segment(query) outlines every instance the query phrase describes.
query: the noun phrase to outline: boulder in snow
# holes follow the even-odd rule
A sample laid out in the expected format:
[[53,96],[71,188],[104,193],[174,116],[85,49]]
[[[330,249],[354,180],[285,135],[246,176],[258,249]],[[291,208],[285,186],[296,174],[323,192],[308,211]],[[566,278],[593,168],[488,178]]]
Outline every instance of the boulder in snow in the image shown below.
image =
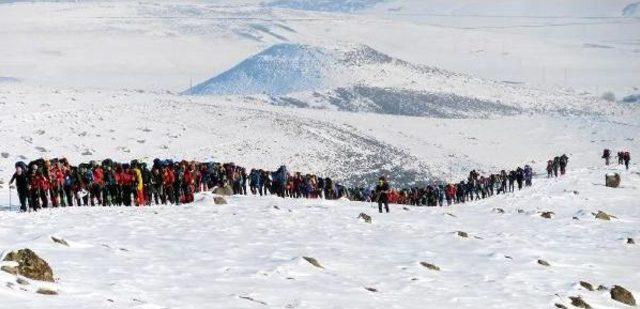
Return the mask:
[[216,194],[226,196],[232,196],[233,194],[233,190],[229,185],[221,187],[216,187],[213,192]]
[[4,261],[13,261],[18,263],[16,269],[18,274],[30,279],[53,282],[53,271],[46,261],[45,261],[29,249],[23,249],[11,252],[5,256]]
[[616,173],[612,175],[608,174],[605,177],[605,185],[608,187],[614,188],[618,188],[620,184],[621,180],[620,174]]
[[436,271],[440,271],[440,267],[439,267],[436,265],[430,263],[424,262],[420,262],[420,264],[424,267],[428,268],[428,269]]
[[547,266],[547,267],[551,265],[546,261],[541,259],[539,259],[538,258],[537,263],[543,266]]
[[579,284],[586,289],[590,291],[594,291],[593,285],[591,283],[584,281],[580,281]]
[[611,220],[611,216],[608,214],[602,211],[598,211],[598,212],[594,214],[595,218],[607,221],[609,221]]
[[627,238],[627,244],[635,244],[635,240],[632,238]]
[[315,258],[311,257],[304,256],[303,259],[305,260],[314,266],[318,268],[320,268],[324,269],[324,268]]
[[65,240],[61,238],[57,238],[53,236],[50,237],[53,242],[63,245],[68,247],[69,245],[66,240]]
[[569,297],[573,306],[586,309],[591,309],[592,307],[587,303],[579,296],[571,296],[573,297]]
[[217,205],[222,205],[227,204],[226,198],[225,200],[224,198],[220,196],[216,196],[215,198],[214,196],[214,204]]
[[468,233],[467,233],[463,231],[459,231],[458,230],[457,235],[464,238],[468,238],[469,237]]
[[636,302],[634,297],[632,293],[621,286],[615,285],[614,286],[610,291],[610,294],[612,299],[625,304],[632,306],[636,306]]
[[44,295],[58,295],[58,292],[47,288],[39,288],[36,292],[36,293]]
[[549,219],[551,219],[554,214],[555,216],[555,213],[550,211],[546,211],[541,213],[541,217]]
[[364,213],[360,213],[358,217],[358,219],[362,219],[367,223],[372,223],[372,219],[371,216],[368,215]]

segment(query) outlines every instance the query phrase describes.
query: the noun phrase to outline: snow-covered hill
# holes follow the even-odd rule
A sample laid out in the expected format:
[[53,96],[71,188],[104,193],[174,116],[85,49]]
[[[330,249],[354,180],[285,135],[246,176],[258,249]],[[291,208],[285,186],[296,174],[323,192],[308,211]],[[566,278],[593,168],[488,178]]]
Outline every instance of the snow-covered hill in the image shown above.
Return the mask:
[[[595,308],[632,308],[611,299],[607,290],[590,291],[580,285],[580,281],[608,288],[620,284],[638,297],[640,291],[640,246],[626,243],[628,238],[640,240],[640,209],[636,205],[640,192],[640,176],[637,169],[622,173],[623,187],[616,190],[602,186],[604,173],[613,171],[600,168],[571,169],[566,177],[552,180],[536,179],[533,188],[505,196],[459,206],[439,208],[393,206],[390,214],[378,214],[372,204],[332,201],[231,197],[229,205],[215,206],[210,195],[199,196],[196,204],[178,207],[109,208],[95,207],[56,209],[27,214],[0,212],[0,241],[2,252],[29,247],[50,263],[56,279],[54,285],[32,281],[26,286],[17,284],[13,276],[0,271],[2,304],[8,308],[204,308],[211,306],[229,308],[551,308],[560,303],[571,309],[569,297],[578,296]],[[42,296],[33,292],[43,285],[59,292],[57,296]],[[601,210],[615,216],[610,222],[596,219],[592,214]],[[362,212],[372,215],[371,225],[356,218]],[[314,267],[303,258],[314,257],[323,268]],[[51,236],[66,240],[68,247],[52,242]],[[551,219],[540,217],[542,210],[555,212]],[[427,269],[421,262],[437,265],[439,271]],[[468,232],[469,238],[458,237],[457,231]],[[545,260],[550,266],[539,265],[538,260]]]
[[[640,69],[637,39],[640,29],[638,19],[619,17],[622,11],[631,1],[460,1],[386,1],[352,14],[291,9],[268,5],[271,1],[253,0],[225,1],[107,1],[17,2],[0,4],[0,36],[6,44],[0,44],[0,76],[11,76],[25,82],[57,87],[123,88],[182,91],[195,82],[205,80],[276,44],[288,43],[321,47],[340,45],[366,45],[385,54],[419,65],[424,65],[492,80],[525,83],[539,89],[573,88],[578,93],[586,91],[597,97],[610,89],[620,97],[633,93],[639,82],[636,72]],[[333,0],[327,2],[341,4],[358,2]]]
[[271,102],[275,104],[301,107],[328,108],[350,111],[405,115],[460,118],[510,114],[526,111],[537,111],[571,113],[589,113],[612,112],[616,107],[596,98],[565,91],[538,90],[507,82],[497,82],[451,72],[437,68],[412,64],[385,54],[366,46],[355,46],[326,48],[295,44],[277,44],[245,60],[223,73],[188,89],[184,94],[199,95],[268,95]]

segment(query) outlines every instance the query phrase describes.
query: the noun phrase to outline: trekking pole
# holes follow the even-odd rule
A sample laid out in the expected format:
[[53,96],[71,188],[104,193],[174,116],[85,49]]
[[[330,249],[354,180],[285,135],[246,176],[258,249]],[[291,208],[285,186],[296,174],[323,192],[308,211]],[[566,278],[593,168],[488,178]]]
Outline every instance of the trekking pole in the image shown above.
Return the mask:
[[10,211],[12,211],[12,186],[9,186],[9,201]]

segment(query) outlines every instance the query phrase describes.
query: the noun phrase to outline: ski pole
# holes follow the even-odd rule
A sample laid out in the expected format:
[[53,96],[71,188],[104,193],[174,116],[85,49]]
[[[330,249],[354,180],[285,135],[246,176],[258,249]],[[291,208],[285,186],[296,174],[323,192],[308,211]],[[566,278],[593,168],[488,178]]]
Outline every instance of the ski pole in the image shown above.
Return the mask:
[[12,186],[9,186],[9,201],[10,211],[12,211]]

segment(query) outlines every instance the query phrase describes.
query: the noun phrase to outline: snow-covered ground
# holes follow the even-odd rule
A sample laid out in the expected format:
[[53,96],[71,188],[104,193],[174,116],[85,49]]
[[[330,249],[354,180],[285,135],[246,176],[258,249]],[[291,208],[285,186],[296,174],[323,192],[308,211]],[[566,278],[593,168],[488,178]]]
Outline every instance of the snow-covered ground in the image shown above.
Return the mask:
[[[548,308],[580,294],[594,308],[624,308],[602,291],[589,293],[576,284],[581,280],[604,286],[622,285],[640,298],[640,249],[625,242],[629,236],[640,242],[640,176],[636,157],[640,150],[640,105],[601,100],[602,93],[612,90],[617,98],[640,93],[640,23],[637,1],[427,0],[19,1],[0,1],[0,252],[29,247],[49,261],[55,271],[57,296],[44,296],[33,293],[43,283],[5,285],[16,279],[0,271],[0,307],[51,308],[505,308]],[[194,205],[134,208],[67,208],[24,214],[9,211],[17,198],[7,187],[16,161],[66,156],[73,164],[102,159],[151,161],[154,157],[229,162],[252,168],[273,169],[285,163],[291,170],[325,175],[346,184],[369,185],[382,173],[390,177],[393,186],[402,186],[434,180],[459,181],[473,168],[485,174],[528,164],[541,174],[547,159],[565,153],[570,156],[568,176],[558,179],[537,178],[532,189],[448,209],[394,206],[391,215],[378,215],[371,204],[332,201],[234,197],[225,206],[213,206],[211,195],[201,195]],[[602,149],[631,151],[632,171],[602,167]],[[603,187],[605,172],[621,172],[622,189]],[[591,213],[601,210],[616,216],[611,222],[596,220]],[[373,215],[372,225],[355,219],[361,211]],[[314,268],[303,257],[315,257],[325,268]],[[70,247],[53,243],[49,236],[65,238]],[[438,264],[439,272],[426,269],[419,262]],[[553,219],[541,218],[539,211],[554,211]],[[549,268],[535,263],[539,258],[550,262]],[[471,235],[466,239],[456,236],[459,229]]]
[[[48,286],[60,292],[56,297],[37,295],[33,291],[44,284],[33,282],[25,290],[4,287],[4,282],[15,281],[12,276],[0,271],[2,305],[8,308],[262,308],[550,308],[556,303],[569,305],[568,296],[580,296],[595,308],[629,308],[610,299],[608,291],[588,291],[577,284],[581,280],[608,287],[620,285],[640,296],[640,246],[626,244],[627,238],[640,239],[640,175],[636,167],[627,172],[615,167],[604,169],[598,160],[590,160],[594,167],[571,169],[566,177],[555,179],[536,178],[532,188],[511,194],[460,206],[427,208],[393,206],[390,214],[378,214],[373,204],[335,201],[240,197],[229,198],[229,205],[215,206],[210,195],[201,195],[194,205],[132,208],[77,208],[49,210],[27,214],[0,212],[1,231],[0,240],[4,252],[25,247],[33,249],[51,264],[57,282]],[[621,189],[603,187],[604,173],[620,171],[623,180]],[[611,222],[595,219],[591,213],[600,210],[615,215]],[[356,218],[362,211],[374,217],[371,225]],[[305,256],[315,258],[324,268],[316,268],[304,260]],[[50,236],[62,238],[71,246],[66,247],[51,241]],[[420,262],[436,264],[441,271],[427,270]],[[540,211],[554,211],[552,219],[541,218]],[[457,231],[468,232],[469,238],[458,237]],[[548,261],[548,267],[537,264],[538,259]]]

